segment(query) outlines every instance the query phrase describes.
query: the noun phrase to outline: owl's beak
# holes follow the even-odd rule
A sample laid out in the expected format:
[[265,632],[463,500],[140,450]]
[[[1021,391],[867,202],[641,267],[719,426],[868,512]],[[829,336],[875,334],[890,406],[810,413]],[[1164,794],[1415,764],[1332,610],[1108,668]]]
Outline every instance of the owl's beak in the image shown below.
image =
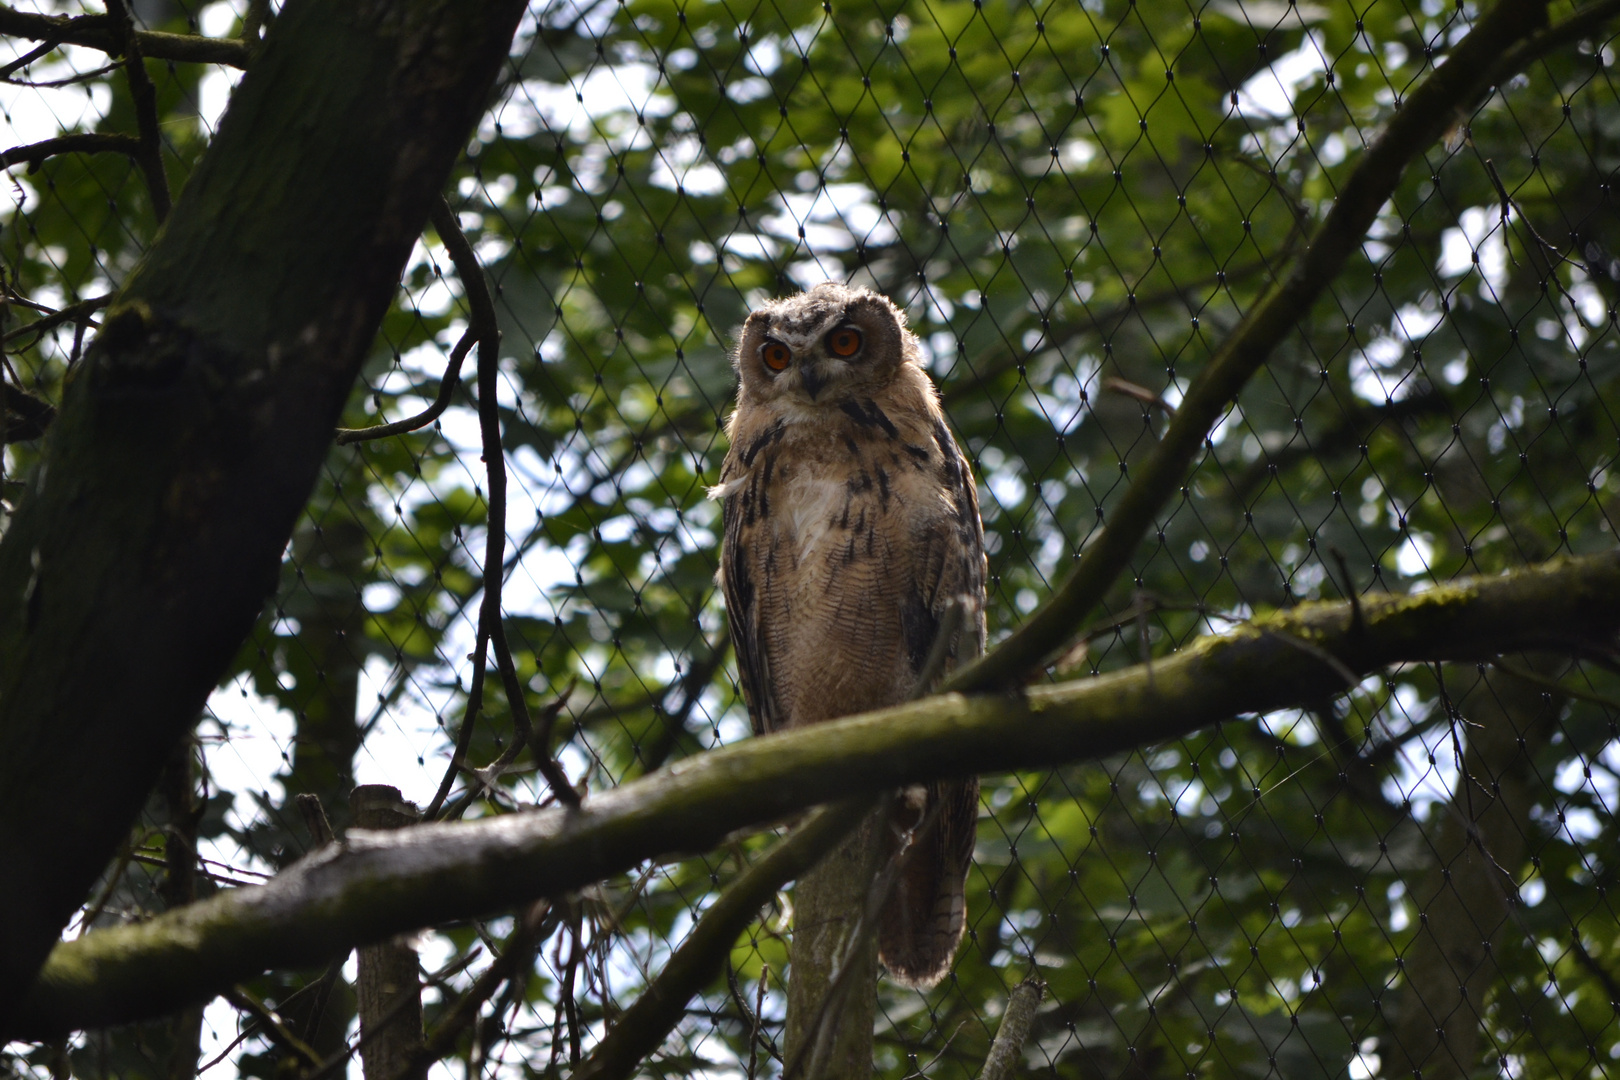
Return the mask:
[[812,400],[816,399],[821,388],[825,385],[825,381],[816,364],[812,361],[800,366],[800,372],[801,384]]

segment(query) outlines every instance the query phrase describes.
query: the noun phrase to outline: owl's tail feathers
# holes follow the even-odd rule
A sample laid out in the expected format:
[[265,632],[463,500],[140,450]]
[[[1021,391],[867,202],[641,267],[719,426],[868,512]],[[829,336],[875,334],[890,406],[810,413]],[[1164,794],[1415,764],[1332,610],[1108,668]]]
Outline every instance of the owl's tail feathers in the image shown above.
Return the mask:
[[893,891],[881,913],[878,926],[879,957],[892,980],[908,986],[927,990],[948,975],[966,927],[965,880],[972,859],[978,806],[978,781],[974,779],[927,784],[924,800],[902,799],[894,810],[891,841],[920,818],[925,824],[910,838]]

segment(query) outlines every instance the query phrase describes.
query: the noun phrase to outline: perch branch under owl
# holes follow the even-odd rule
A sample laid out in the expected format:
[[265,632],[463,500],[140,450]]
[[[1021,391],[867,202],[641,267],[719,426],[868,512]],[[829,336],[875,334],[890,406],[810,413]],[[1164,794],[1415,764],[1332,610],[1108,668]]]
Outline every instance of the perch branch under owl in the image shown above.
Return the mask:
[[1152,691],[1142,667],[1008,695],[942,695],[802,730],[744,742],[695,757],[590,799],[581,807],[359,835],[307,857],[264,885],[231,890],[140,924],[96,931],[56,947],[9,1037],[44,1038],[69,1030],[159,1016],[272,967],[315,966],[355,946],[448,920],[476,916],[584,886],[652,859],[671,859],[707,849],[739,829],[775,820],[815,804],[969,771],[997,772],[1094,759],[1189,733],[1232,718],[1316,701],[1343,690],[1342,673],[1283,638],[1303,639],[1361,675],[1404,662],[1483,660],[1529,648],[1602,653],[1612,661],[1620,620],[1620,551],[1562,560],[1497,577],[1460,580],[1419,594],[1363,596],[1358,633],[1348,603],[1313,603],[1259,618],[1156,661]]

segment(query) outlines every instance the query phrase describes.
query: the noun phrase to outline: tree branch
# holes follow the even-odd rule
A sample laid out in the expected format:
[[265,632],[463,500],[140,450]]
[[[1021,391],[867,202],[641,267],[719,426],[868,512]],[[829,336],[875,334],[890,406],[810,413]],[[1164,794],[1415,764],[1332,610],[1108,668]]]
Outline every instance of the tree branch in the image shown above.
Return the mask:
[[684,1016],[688,1001],[716,977],[730,949],[761,908],[784,884],[804,873],[856,826],[874,807],[871,799],[857,799],[821,810],[728,886],[633,1005],[622,1016],[573,1075],[572,1080],[628,1080],[638,1064],[656,1049]]
[[142,151],[142,144],[136,137],[122,134],[100,133],[76,133],[11,148],[0,153],[0,167],[8,168],[13,165],[27,163],[33,172],[46,157],[68,153],[120,153],[137,159]]
[[[111,19],[105,15],[72,17],[44,15],[19,11],[0,4],[0,34],[55,44],[76,44],[116,55],[118,42]],[[142,55],[155,59],[220,64],[245,69],[250,59],[249,49],[239,40],[136,30],[134,35],[135,43]]]
[[[480,428],[488,481],[484,597],[480,610],[479,633],[474,653],[475,679],[484,670],[486,642],[493,647],[515,731],[508,747],[487,771],[498,777],[530,742],[531,727],[523,685],[518,677],[501,620],[501,589],[503,584],[507,477],[498,415],[499,323],[481,266],[452,209],[442,197],[432,205],[430,217],[456,268],[471,312],[470,327],[479,341],[477,381]],[[549,746],[532,748],[538,769],[559,802],[576,807],[581,800],[558,763],[549,755]],[[455,760],[426,814],[430,817],[440,809],[448,792],[448,780],[462,762]],[[464,712],[463,735],[476,718],[475,711]],[[465,758],[464,737],[457,740],[457,758]]]
[[46,402],[8,384],[0,382],[0,444],[28,440],[41,437],[55,418],[56,410]]
[[398,421],[362,428],[338,428],[336,439],[337,445],[346,445],[416,431],[432,423],[447,409],[460,382],[460,372],[464,359],[478,339],[475,330],[469,329],[462,336],[452,350],[436,398],[427,408],[412,416]]
[[[107,305],[112,299],[111,293],[69,305],[53,312],[48,309],[43,309],[46,313],[40,318],[5,333],[0,339],[0,344],[7,344],[31,333],[38,335],[49,329],[66,322],[84,320]],[[107,136],[111,138],[129,138],[126,136]]]
[[1046,984],[1031,976],[1016,986],[1010,996],[984,1067],[977,1080],[1012,1080],[1020,1070],[1023,1046],[1028,1036],[1036,1011],[1045,995]]
[[1547,0],[1501,0],[1396,110],[1379,138],[1363,155],[1340,189],[1334,205],[1289,276],[1270,290],[1236,328],[1193,381],[1164,434],[1072,572],[1027,622],[982,658],[946,681],[949,690],[981,690],[1012,685],[1064,644],[1101,601],[1130,560],[1163,505],[1178,488],[1212,428],[1250,378],[1335,279],[1397,187],[1407,164],[1449,129],[1457,113],[1507,74],[1501,59],[1545,24]]
[[139,136],[139,150],[134,156],[144,175],[152,202],[156,220],[160,224],[166,219],[172,206],[170,192],[161,157],[162,143],[156,104],[156,91],[147,72],[130,11],[123,0],[106,0],[108,14],[114,21],[115,55],[122,55],[135,111]]
[[569,808],[383,833],[352,831],[348,842],[315,852],[264,885],[232,890],[150,921],[96,932],[56,946],[17,1019],[0,1036],[32,1038],[159,1015],[272,967],[314,966],[351,947],[450,919],[465,918],[568,892],[651,859],[705,850],[735,832],[823,803],[937,778],[1094,760],[1236,717],[1321,700],[1344,689],[1339,665],[1361,674],[1402,662],[1485,659],[1520,649],[1584,648],[1620,633],[1620,551],[1592,557],[1564,559],[1495,578],[1466,579],[1410,596],[1363,596],[1359,626],[1346,602],[1304,604],[1204,639],[1154,664],[1152,679],[1141,666],[1090,679],[1032,689],[1022,696],[946,694],[801,730],[758,737],[687,760]]

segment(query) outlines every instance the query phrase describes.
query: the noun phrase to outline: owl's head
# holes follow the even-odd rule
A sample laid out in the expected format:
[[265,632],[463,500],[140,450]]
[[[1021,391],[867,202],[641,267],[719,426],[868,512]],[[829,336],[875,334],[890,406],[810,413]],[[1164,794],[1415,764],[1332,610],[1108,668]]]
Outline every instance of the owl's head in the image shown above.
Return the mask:
[[854,393],[870,394],[891,382],[903,364],[919,360],[915,338],[906,330],[904,316],[886,297],[864,288],[825,283],[795,297],[772,300],[750,314],[743,327],[734,359],[740,378],[739,400],[751,403],[796,400],[802,404],[834,404]]

